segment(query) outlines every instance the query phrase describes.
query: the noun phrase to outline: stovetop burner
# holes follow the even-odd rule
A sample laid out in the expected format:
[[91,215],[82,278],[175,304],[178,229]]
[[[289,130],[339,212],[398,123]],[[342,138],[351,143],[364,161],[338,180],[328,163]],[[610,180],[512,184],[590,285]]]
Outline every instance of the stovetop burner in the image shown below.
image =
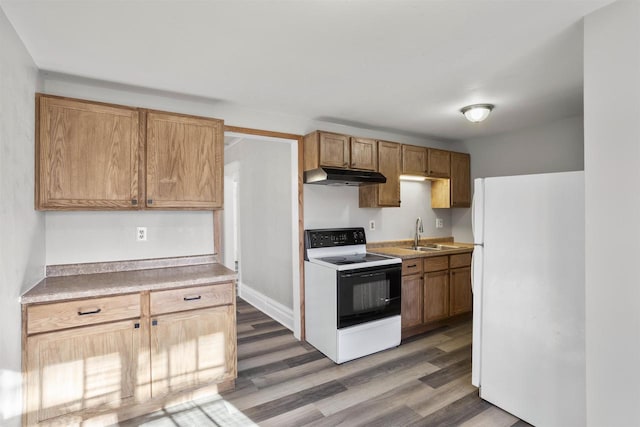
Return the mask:
[[322,261],[336,265],[342,265],[353,264],[385,260],[389,258],[389,257],[367,253],[359,254],[342,256],[338,256],[319,258]]

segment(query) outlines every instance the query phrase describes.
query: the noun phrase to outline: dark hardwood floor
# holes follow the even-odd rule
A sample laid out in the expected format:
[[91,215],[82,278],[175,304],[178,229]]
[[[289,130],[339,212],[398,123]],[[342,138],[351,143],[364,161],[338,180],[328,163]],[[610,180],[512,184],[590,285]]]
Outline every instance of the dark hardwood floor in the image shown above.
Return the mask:
[[235,389],[216,397],[191,402],[121,423],[122,426],[339,426],[459,426],[472,427],[529,426],[524,422],[479,398],[477,389],[471,385],[471,321],[443,328],[404,341],[401,346],[337,366],[308,344],[297,341],[289,330],[245,302],[238,299],[238,376]]

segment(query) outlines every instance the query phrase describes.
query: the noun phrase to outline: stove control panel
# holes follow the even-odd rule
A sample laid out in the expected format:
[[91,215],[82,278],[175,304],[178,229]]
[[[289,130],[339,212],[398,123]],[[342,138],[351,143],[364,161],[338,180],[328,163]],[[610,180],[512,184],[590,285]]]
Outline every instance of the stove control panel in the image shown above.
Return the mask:
[[366,244],[366,240],[364,228],[361,227],[357,228],[323,229],[305,230],[305,249],[311,249],[329,247],[357,245]]

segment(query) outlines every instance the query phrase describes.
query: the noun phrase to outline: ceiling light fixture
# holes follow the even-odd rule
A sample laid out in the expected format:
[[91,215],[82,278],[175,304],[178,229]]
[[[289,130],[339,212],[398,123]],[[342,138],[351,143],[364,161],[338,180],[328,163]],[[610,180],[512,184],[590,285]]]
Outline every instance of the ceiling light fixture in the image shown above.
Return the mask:
[[467,120],[474,123],[482,122],[487,118],[495,106],[491,104],[475,104],[473,105],[465,106],[460,110]]

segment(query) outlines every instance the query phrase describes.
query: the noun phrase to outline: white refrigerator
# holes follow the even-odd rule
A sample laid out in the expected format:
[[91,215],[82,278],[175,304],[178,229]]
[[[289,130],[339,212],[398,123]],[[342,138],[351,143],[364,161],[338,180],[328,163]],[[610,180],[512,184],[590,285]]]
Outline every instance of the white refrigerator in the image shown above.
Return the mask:
[[585,365],[585,323],[584,172],[567,172],[546,174],[475,179],[472,213],[474,248],[472,270],[473,306],[472,383],[480,389],[480,397],[538,427],[555,426],[561,427],[584,426],[586,422]]

